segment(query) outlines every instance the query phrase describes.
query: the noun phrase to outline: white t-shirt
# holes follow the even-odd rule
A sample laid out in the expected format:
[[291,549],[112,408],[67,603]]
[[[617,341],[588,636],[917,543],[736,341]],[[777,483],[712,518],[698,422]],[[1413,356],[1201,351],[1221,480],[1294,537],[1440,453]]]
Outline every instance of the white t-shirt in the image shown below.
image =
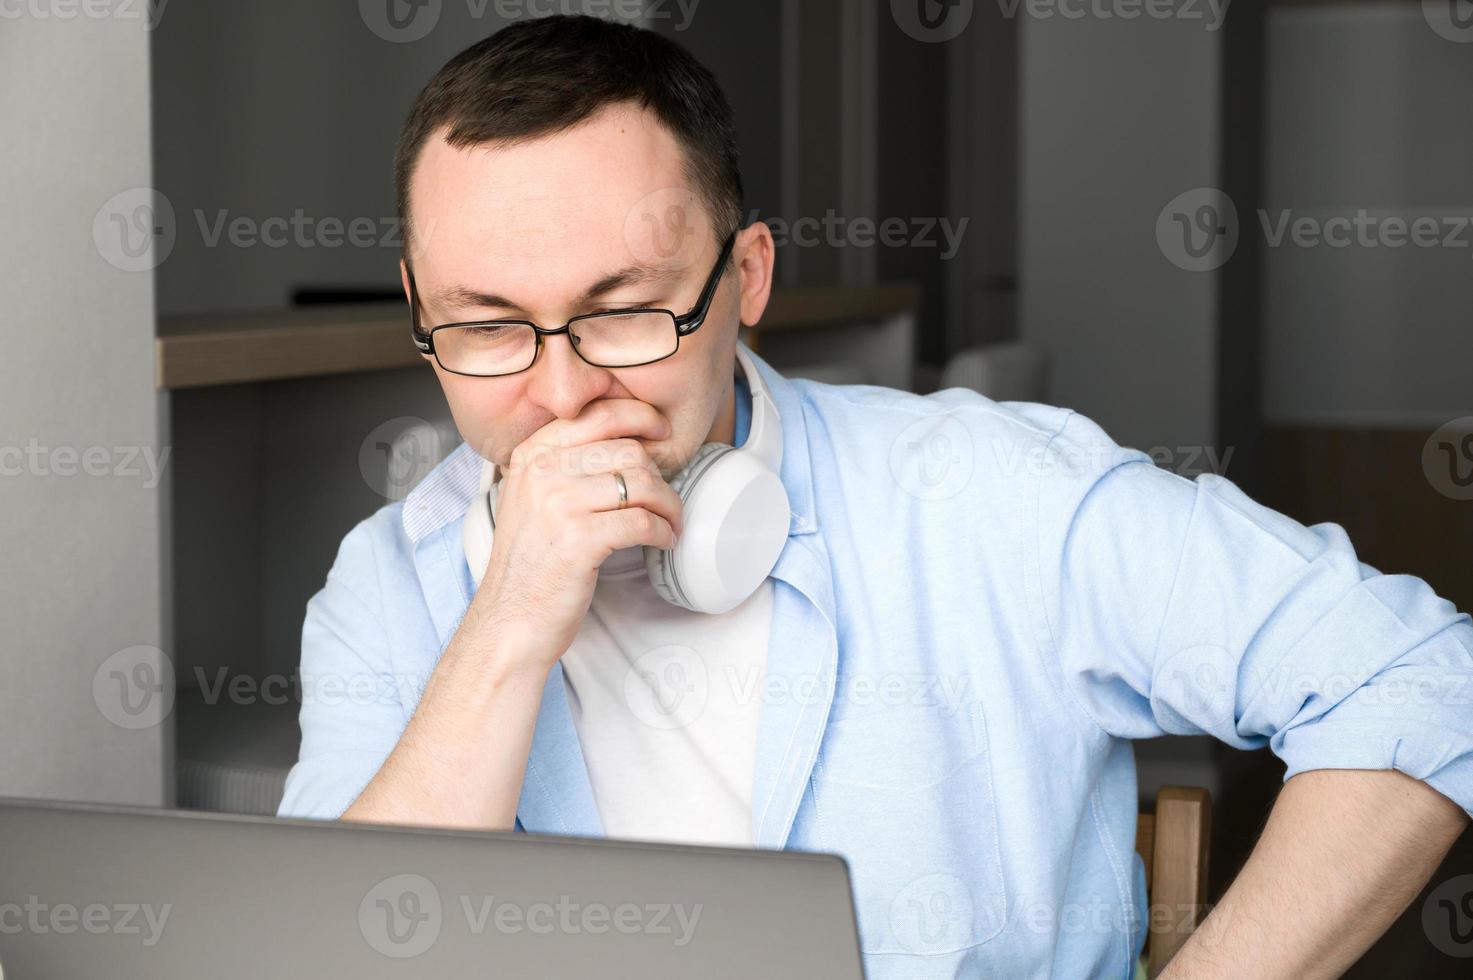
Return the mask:
[[650,583],[639,546],[616,551],[602,564],[589,611],[562,662],[570,706],[605,833],[608,837],[746,846],[752,845],[751,806],[757,727],[771,621],[773,581],[769,578],[741,604],[719,616],[692,612],[660,599]]

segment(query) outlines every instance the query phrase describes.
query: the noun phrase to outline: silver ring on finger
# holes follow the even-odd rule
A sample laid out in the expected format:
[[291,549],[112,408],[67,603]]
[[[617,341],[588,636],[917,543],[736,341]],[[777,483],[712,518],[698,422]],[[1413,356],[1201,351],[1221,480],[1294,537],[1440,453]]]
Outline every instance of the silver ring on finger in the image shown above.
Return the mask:
[[619,501],[617,509],[621,510],[626,508],[628,504],[628,491],[624,476],[619,471],[613,474],[616,481],[619,498]]

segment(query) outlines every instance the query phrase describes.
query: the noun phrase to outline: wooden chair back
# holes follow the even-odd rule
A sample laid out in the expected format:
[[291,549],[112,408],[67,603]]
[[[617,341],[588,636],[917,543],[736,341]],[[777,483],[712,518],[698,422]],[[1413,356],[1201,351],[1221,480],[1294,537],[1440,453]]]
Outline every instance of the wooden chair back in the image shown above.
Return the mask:
[[1145,949],[1148,977],[1156,977],[1206,916],[1211,800],[1207,790],[1197,787],[1166,786],[1158,792],[1154,813],[1142,813],[1138,819],[1136,849],[1144,861],[1147,889],[1149,929]]

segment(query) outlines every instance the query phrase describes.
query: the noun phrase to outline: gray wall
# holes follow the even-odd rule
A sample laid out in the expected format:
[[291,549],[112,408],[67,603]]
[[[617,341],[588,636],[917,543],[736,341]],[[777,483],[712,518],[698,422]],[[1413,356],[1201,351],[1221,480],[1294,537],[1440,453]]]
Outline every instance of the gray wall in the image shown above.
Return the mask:
[[[945,44],[949,122],[948,213],[970,219],[967,235],[956,259],[946,267],[946,310],[944,334],[931,342],[945,341],[945,352],[1017,339],[1018,237],[1019,206],[1018,161],[1019,68],[1018,63],[1019,30],[1017,19],[1007,17],[998,5],[976,5],[971,23],[961,35]],[[932,355],[939,364],[945,357]]]
[[154,291],[146,253],[129,256],[111,216],[144,218],[140,197],[104,207],[117,193],[150,185],[149,41],[140,21],[117,17],[60,19],[24,15],[0,27],[0,125],[8,136],[0,167],[6,235],[0,237],[0,295],[7,355],[0,362],[0,506],[5,515],[0,575],[0,794],[160,805],[171,792],[165,762],[169,722],[149,723],[147,712],[162,718],[166,691],[147,704],[138,729],[118,709],[113,683],[162,674],[157,654],[131,648],[167,648],[162,612],[161,517],[167,483],[154,483],[137,461],[140,452],[160,453],[161,401],[153,386]]
[[[701,0],[688,21],[675,16],[650,21],[648,26],[688,49],[714,73],[731,103],[737,126],[747,210],[764,217],[780,211],[780,129],[782,120],[780,60],[781,54],[782,0]],[[673,15],[680,8],[673,2],[661,6]]]
[[[244,674],[257,680],[292,675],[299,664],[301,631],[307,600],[321,588],[343,537],[356,523],[404,493],[460,442],[430,367],[175,392],[174,471],[176,480],[175,591],[178,612],[176,650],[180,689],[214,688],[222,676]],[[391,472],[383,448],[413,426],[424,434],[403,447]]]
[[1216,440],[1216,287],[1213,273],[1185,271],[1164,258],[1156,236],[1158,216],[1179,192],[1219,185],[1219,88],[1222,32],[1208,31],[1201,20],[1069,19],[1023,19],[1020,56],[1021,226],[1020,334],[1050,351],[1053,361],[1051,400],[1095,418],[1120,443],[1140,448],[1214,445]]
[[[920,41],[906,34],[895,22],[888,2],[878,5],[877,77],[871,93],[875,115],[874,156],[876,215],[918,218],[967,218],[954,256],[941,247],[884,248],[876,250],[876,278],[881,282],[914,281],[922,287],[922,315],[919,357],[924,361],[941,364],[947,356],[947,288],[951,267],[966,265],[971,252],[987,252],[986,229],[972,206],[981,202],[954,202],[949,196],[950,142],[948,108],[960,95],[949,90],[948,59],[952,49],[984,34],[981,16],[970,27],[965,39],[939,44]],[[941,240],[939,231],[927,237]],[[959,214],[957,204],[967,205]]]
[[[1283,212],[1320,223],[1365,209],[1376,219],[1429,217],[1444,223],[1439,240],[1459,226],[1458,247],[1294,246],[1291,241],[1261,251],[1265,258],[1265,415],[1279,423],[1432,427],[1473,411],[1469,366],[1473,358],[1473,125],[1469,127],[1466,94],[1473,91],[1473,47],[1442,38],[1429,28],[1418,5],[1371,4],[1351,6],[1276,8],[1269,17],[1266,209],[1274,226]],[[1252,231],[1265,241],[1257,214]]]
[[[288,304],[293,286],[396,289],[398,252],[392,179],[393,152],[399,131],[417,93],[446,59],[508,23],[497,14],[507,5],[477,0],[422,6],[405,33],[367,22],[359,9],[380,10],[386,4],[268,2],[169,4],[155,34],[158,187],[174,205],[179,238],[158,279],[161,314],[279,308]],[[239,246],[214,233],[221,220],[293,221],[300,209],[303,232],[288,228],[280,247],[244,236]],[[369,222],[371,243],[354,245],[326,223]],[[577,3],[539,4],[535,8],[575,8]]]

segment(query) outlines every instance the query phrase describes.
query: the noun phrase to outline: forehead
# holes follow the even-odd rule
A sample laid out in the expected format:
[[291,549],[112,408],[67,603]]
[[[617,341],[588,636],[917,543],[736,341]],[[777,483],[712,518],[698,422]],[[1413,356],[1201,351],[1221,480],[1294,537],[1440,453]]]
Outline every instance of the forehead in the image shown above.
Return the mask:
[[520,143],[452,147],[445,142],[445,129],[432,135],[422,150],[412,177],[410,192],[416,275],[443,281],[474,282],[494,270],[498,278],[515,277],[539,282],[561,270],[604,271],[641,260],[639,229],[669,219],[672,208],[701,209],[684,173],[685,154],[671,132],[649,111],[623,103],[605,109],[572,128]]

